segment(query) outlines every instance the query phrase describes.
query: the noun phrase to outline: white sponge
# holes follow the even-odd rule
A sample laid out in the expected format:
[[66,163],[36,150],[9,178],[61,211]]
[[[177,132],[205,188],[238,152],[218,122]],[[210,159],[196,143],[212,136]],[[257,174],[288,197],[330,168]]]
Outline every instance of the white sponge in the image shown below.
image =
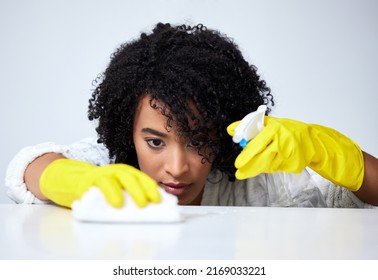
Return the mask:
[[125,205],[121,208],[114,208],[108,203],[99,189],[95,187],[91,187],[80,199],[73,202],[72,209],[73,217],[79,221],[90,222],[128,223],[149,223],[153,222],[160,223],[167,223],[178,222],[182,221],[179,209],[177,197],[166,192],[162,189],[159,189],[161,196],[161,204],[149,203],[145,208],[139,208],[127,192],[124,192],[125,196]]

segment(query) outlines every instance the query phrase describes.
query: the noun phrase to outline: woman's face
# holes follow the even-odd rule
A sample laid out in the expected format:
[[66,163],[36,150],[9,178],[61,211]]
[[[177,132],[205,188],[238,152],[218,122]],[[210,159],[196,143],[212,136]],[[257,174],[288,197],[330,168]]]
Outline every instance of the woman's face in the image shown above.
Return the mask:
[[[211,164],[207,161],[201,161],[204,158],[198,154],[198,149],[188,140],[179,139],[174,125],[168,132],[166,128],[167,118],[159,110],[153,109],[150,105],[150,97],[146,96],[140,102],[135,114],[133,128],[133,138],[140,169],[158,182],[159,186],[163,188],[168,192],[178,197],[179,205],[199,205],[201,201],[204,186],[209,173],[211,169]],[[156,105],[161,105],[157,101]]]

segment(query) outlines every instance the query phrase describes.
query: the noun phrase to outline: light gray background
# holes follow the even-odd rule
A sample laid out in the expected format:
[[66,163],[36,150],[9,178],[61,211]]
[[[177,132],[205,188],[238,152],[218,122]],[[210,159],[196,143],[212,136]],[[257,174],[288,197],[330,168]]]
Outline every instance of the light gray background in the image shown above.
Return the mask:
[[[378,155],[377,70],[378,62],[378,0],[315,0],[311,1],[253,0],[144,0],[127,1],[123,0],[84,1],[72,0],[53,1],[49,0],[0,0],[0,113],[1,137],[0,178],[3,183],[7,165],[18,150],[25,146],[47,141],[67,144],[95,134],[94,127],[86,118],[87,106],[92,87],[92,80],[105,69],[110,55],[120,43],[136,38],[141,31],[149,31],[156,21],[191,24],[202,23],[211,28],[218,29],[235,40],[249,62],[255,64],[275,95],[276,105],[273,115],[331,126],[355,140],[365,151]],[[0,203],[10,202],[5,193],[5,188],[0,188]]]

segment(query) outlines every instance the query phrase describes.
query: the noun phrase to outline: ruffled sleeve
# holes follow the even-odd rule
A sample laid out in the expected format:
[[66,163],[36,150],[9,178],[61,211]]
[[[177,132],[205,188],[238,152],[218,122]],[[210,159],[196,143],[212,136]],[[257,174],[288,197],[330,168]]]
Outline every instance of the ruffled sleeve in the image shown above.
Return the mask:
[[59,153],[68,158],[78,160],[85,161],[97,165],[104,165],[112,162],[109,158],[107,149],[102,144],[98,144],[95,138],[87,138],[75,143],[71,145],[60,145],[50,142],[42,143],[37,145],[25,147],[16,154],[9,164],[6,173],[5,180],[5,184],[7,188],[7,193],[8,197],[17,203],[23,203],[27,204],[36,203],[47,203],[36,198],[27,188],[24,181],[24,174],[28,165],[37,158],[46,153]]

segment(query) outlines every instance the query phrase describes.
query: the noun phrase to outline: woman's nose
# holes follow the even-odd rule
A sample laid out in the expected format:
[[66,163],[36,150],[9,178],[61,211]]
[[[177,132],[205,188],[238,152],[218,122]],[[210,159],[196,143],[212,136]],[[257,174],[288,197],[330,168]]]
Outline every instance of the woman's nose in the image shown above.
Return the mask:
[[165,163],[165,171],[175,178],[178,178],[190,170],[187,156],[187,152],[185,148],[180,146],[181,147],[176,147],[170,151],[170,154]]

